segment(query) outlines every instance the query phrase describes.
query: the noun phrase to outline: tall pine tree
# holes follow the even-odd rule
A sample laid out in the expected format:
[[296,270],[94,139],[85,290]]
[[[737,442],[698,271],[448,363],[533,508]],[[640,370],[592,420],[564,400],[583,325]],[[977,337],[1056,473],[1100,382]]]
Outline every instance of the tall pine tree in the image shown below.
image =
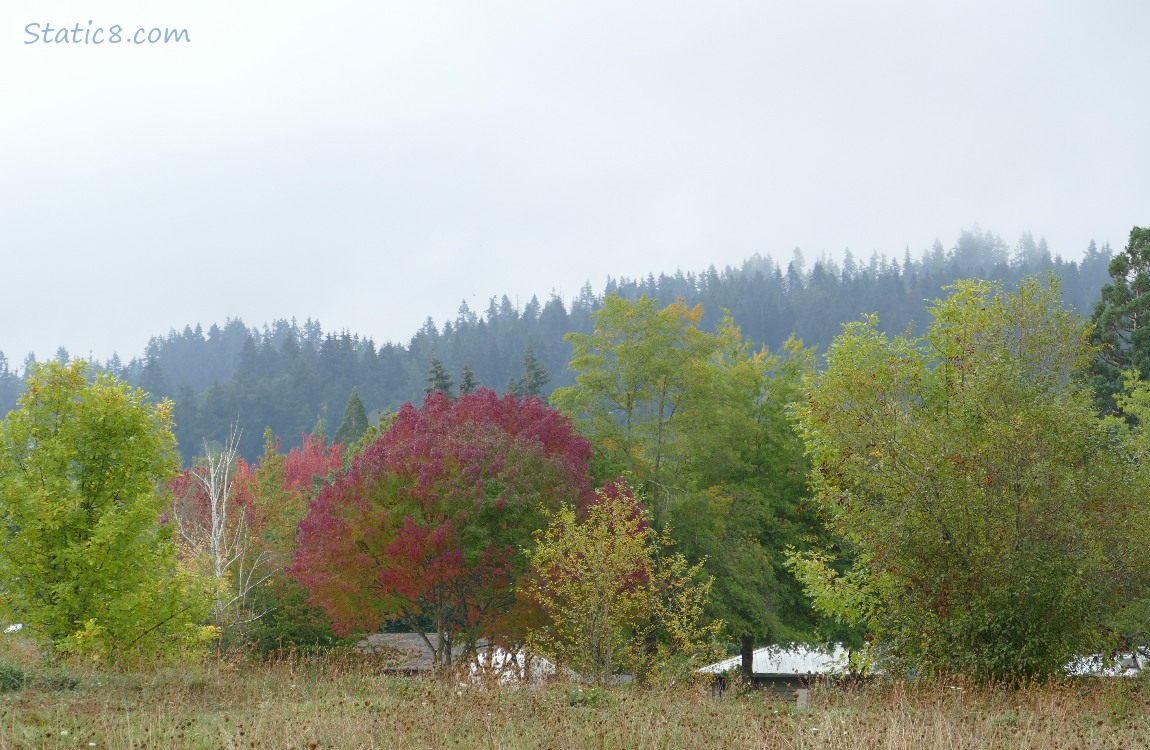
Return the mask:
[[430,395],[436,392],[442,392],[450,398],[454,398],[453,390],[454,386],[454,382],[444,366],[437,353],[433,353],[430,358],[429,370],[426,380],[428,384],[424,392]]
[[459,395],[464,396],[475,392],[478,388],[480,384],[469,362],[466,362],[463,367],[459,389]]
[[350,445],[355,443],[368,429],[370,425],[365,407],[356,387],[353,387],[345,408],[342,421],[333,438],[334,442],[343,445]]

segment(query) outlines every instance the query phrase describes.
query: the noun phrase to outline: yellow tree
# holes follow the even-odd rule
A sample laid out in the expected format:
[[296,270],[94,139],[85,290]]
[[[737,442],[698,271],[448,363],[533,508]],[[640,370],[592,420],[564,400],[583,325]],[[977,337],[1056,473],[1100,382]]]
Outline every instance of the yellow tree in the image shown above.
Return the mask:
[[22,623],[52,651],[115,659],[155,653],[179,644],[190,645],[207,634],[195,624],[204,614],[206,598],[197,578],[178,571],[171,527],[159,523],[166,502],[161,486],[176,468],[175,440],[171,432],[170,403],[148,404],[143,392],[103,373],[88,381],[88,363],[77,361],[70,364],[47,363],[32,369],[18,407],[0,425],[0,617]]
[[704,612],[711,585],[710,580],[698,582],[701,565],[690,566],[683,556],[669,553],[670,535],[656,533],[650,526],[647,513],[621,480],[600,490],[581,521],[570,508],[557,511],[549,527],[536,535],[536,545],[529,555],[530,575],[520,588],[544,613],[544,624],[530,631],[528,641],[531,651],[601,684],[620,672],[630,672],[646,680],[684,678],[716,656],[715,642],[723,622],[704,623]]

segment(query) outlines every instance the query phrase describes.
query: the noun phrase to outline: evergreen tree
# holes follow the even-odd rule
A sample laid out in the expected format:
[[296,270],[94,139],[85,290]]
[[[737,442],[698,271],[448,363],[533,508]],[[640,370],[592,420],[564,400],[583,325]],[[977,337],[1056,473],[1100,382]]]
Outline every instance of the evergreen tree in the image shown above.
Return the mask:
[[326,418],[326,406],[325,404],[317,415],[316,421],[310,432],[310,437],[318,439],[322,441],[326,440],[327,421]]
[[545,385],[550,381],[550,376],[546,368],[538,358],[533,347],[527,346],[523,355],[524,375],[509,388],[516,395],[523,397],[542,397]]
[[444,366],[437,353],[431,353],[428,375],[426,379],[428,385],[425,389],[425,393],[430,394],[440,391],[449,397],[454,397],[453,392],[454,382]]
[[1115,411],[1114,395],[1122,389],[1123,372],[1133,369],[1141,379],[1150,376],[1150,228],[1133,227],[1125,251],[1114,257],[1109,264],[1110,283],[1103,286],[1092,316],[1092,343],[1103,346],[1092,366],[1091,381],[1098,406],[1105,411]]
[[148,354],[138,386],[147,394],[153,402],[158,402],[171,395],[171,384],[159,360],[159,347],[156,343],[156,338],[149,346]]
[[342,445],[352,445],[367,431],[370,425],[364,405],[357,388],[353,387],[345,408],[342,421],[334,436],[333,441]]
[[478,388],[480,384],[474,373],[469,362],[464,364],[459,387],[459,395],[464,396],[475,392]]

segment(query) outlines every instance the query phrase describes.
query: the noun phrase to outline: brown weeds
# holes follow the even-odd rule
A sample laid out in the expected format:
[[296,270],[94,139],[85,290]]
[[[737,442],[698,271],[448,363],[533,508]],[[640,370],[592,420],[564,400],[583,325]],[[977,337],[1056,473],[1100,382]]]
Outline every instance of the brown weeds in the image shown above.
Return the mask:
[[24,689],[0,694],[0,750],[15,748],[557,748],[852,748],[1150,748],[1150,701],[1138,685],[1115,679],[982,688],[956,680],[925,685],[891,684],[815,691],[806,707],[776,700],[773,694],[750,692],[715,699],[705,687],[643,692],[558,683],[542,688],[517,688],[460,679],[436,680],[388,676],[383,663],[350,653],[308,659],[295,654],[261,664],[222,661],[143,674],[73,673],[76,687],[32,683]]

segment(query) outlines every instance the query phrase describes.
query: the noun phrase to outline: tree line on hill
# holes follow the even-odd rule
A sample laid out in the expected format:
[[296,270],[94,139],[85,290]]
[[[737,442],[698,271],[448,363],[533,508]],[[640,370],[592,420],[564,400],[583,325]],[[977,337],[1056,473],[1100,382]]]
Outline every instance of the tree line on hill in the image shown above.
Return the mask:
[[[949,250],[938,241],[915,260],[908,250],[901,260],[874,252],[864,263],[848,252],[841,263],[824,256],[809,264],[797,248],[784,269],[774,258],[755,255],[738,268],[608,280],[601,295],[587,283],[570,302],[554,294],[542,303],[536,296],[519,308],[506,295],[476,312],[464,300],[455,318],[438,325],[430,317],[408,342],[377,345],[369,336],[323,330],[319,321],[278,320],[257,329],[233,318],[205,330],[198,324],[151,339],[142,356],[125,362],[116,356],[95,366],[175,403],[175,429],[184,463],[190,462],[205,440],[222,442],[236,420],[244,428],[239,453],[251,462],[261,453],[260,435],[267,426],[293,446],[306,434],[332,435],[354,387],[371,416],[396,410],[404,402],[420,399],[429,385],[433,359],[453,383],[483,385],[502,393],[542,379],[541,396],[573,383],[575,374],[566,367],[572,351],[564,335],[591,332],[591,317],[611,294],[630,300],[645,296],[665,305],[678,300],[705,308],[701,326],[713,329],[728,309],[748,340],[776,349],[793,335],[823,351],[845,322],[876,312],[885,331],[921,330],[928,303],[957,278],[981,278],[1002,281],[1009,290],[1028,275],[1052,272],[1061,278],[1065,303],[1087,314],[1106,279],[1112,249],[1091,242],[1080,262],[1053,255],[1044,241],[1025,233],[1012,247],[989,231],[963,231]],[[11,409],[21,391],[31,358],[20,368],[13,367],[0,351],[0,411]],[[67,363],[70,354],[61,348],[52,359]]]

